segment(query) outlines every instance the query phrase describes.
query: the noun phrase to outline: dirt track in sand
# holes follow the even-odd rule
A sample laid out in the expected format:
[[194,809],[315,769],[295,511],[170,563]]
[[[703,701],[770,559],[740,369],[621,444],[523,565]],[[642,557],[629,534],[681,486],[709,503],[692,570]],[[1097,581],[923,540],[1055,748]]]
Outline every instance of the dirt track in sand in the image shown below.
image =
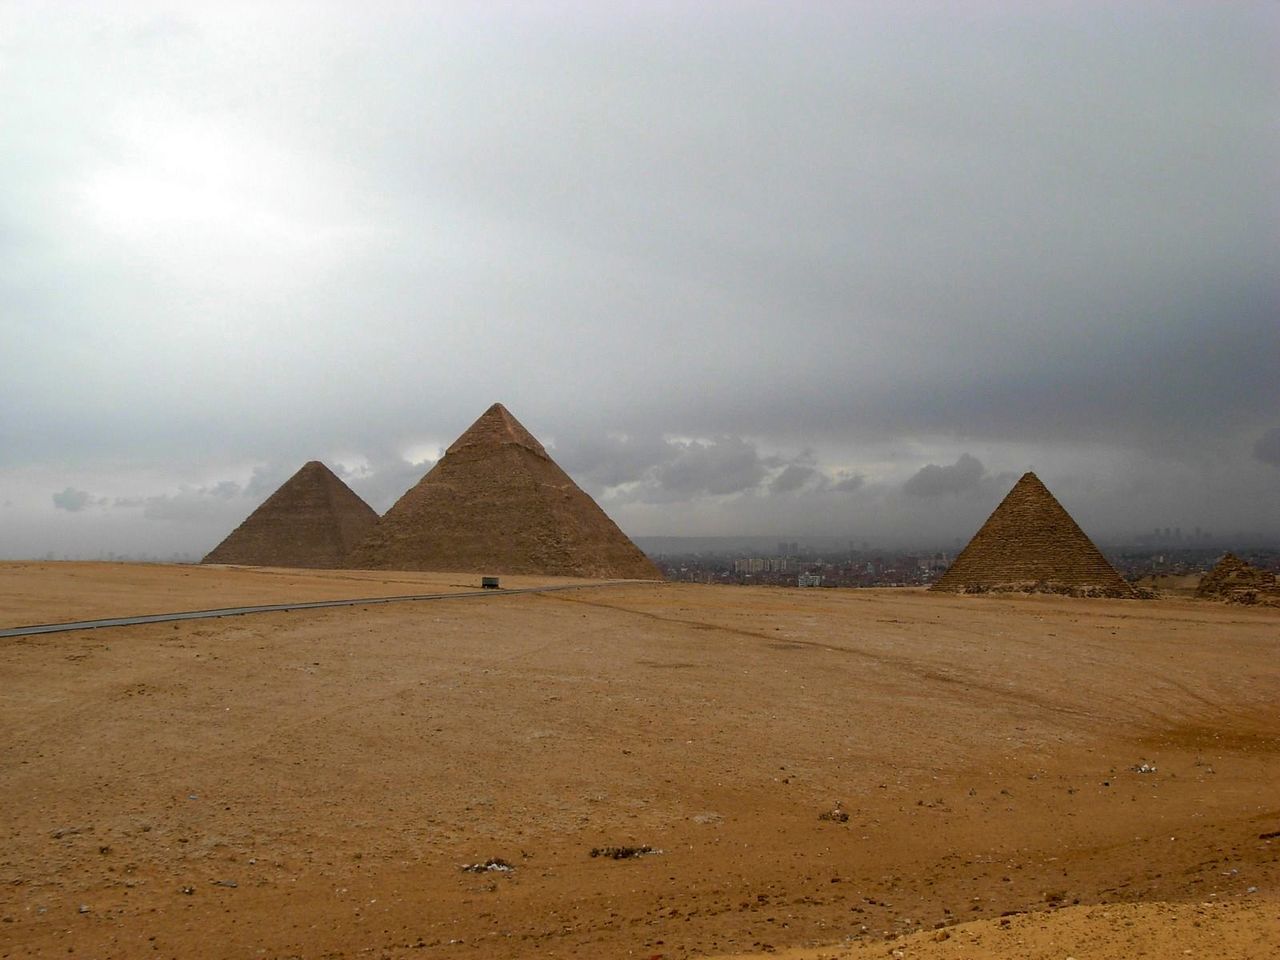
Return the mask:
[[[816,955],[1132,957],[1125,923],[1150,926],[1149,956],[1181,955],[1204,930],[1239,931],[1237,957],[1279,954],[1280,838],[1259,838],[1280,828],[1280,615],[1182,599],[1156,602],[938,596],[911,590],[825,591],[642,585],[575,593],[296,613],[27,638],[0,643],[0,820],[0,956],[602,957],[735,955],[841,942]],[[475,578],[110,565],[0,565],[0,622],[23,622],[249,602],[359,595],[376,583],[385,596]],[[662,852],[619,862],[588,855],[599,845],[648,845]],[[458,868],[496,856],[515,870],[472,874]],[[1052,928],[1069,931],[1039,952],[1033,938]]]

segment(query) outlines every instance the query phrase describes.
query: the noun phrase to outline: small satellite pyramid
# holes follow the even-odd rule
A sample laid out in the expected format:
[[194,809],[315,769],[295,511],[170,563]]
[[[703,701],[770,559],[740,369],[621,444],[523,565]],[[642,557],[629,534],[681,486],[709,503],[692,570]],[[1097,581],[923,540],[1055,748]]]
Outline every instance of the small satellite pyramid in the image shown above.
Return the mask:
[[351,557],[351,566],[360,568],[555,575],[601,578],[662,579],[660,571],[550,457],[544,448],[501,404],[494,404],[449,447],[432,469],[394,504]]
[[309,461],[281,486],[211,552],[201,562],[210,563],[311,568],[339,568],[347,566],[348,553],[364,538],[377,522],[377,514],[322,462]]
[[995,591],[1048,592],[1088,596],[1137,597],[1136,591],[1117,572],[1033,472],[1023,475],[932,589],[959,593]]
[[1202,578],[1196,592],[1197,598],[1222,600],[1231,603],[1280,606],[1280,586],[1274,573],[1256,568],[1241,560],[1231,553],[1227,553]]

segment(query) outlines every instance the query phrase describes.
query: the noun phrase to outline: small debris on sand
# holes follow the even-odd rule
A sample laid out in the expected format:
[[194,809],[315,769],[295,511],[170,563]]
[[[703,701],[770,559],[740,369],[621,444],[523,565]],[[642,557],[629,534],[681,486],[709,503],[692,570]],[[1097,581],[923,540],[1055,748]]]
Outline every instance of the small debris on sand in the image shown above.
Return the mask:
[[600,857],[617,860],[638,858],[642,856],[661,853],[662,852],[647,845],[643,846],[611,846],[592,848],[589,855],[594,858]]
[[842,809],[842,803],[838,800],[833,809],[819,814],[818,819],[824,821],[843,823],[847,823],[849,819],[849,814]]
[[491,858],[483,862],[462,865],[461,869],[463,872],[474,873],[499,872],[506,873],[511,872],[515,869],[513,865],[507,861],[501,858]]

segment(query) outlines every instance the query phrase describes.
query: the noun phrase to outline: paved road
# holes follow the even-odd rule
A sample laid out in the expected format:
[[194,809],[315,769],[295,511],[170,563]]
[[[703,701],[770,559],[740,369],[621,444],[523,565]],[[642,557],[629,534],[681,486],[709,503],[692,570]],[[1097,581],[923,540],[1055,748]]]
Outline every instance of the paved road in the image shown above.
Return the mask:
[[616,582],[489,590],[462,592],[314,601],[308,602],[234,607],[192,611],[33,625],[0,629],[0,638],[166,622],[224,617],[273,612],[282,612],[334,607],[438,600],[504,596],[597,588],[650,581],[618,581]]

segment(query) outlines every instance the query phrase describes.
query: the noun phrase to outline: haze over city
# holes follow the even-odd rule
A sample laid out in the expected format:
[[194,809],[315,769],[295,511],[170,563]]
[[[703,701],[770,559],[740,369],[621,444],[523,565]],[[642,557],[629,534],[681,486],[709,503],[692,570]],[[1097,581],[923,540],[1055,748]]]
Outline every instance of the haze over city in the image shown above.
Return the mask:
[[830,536],[927,545],[969,537],[1022,472],[1033,468],[1092,537],[1113,542],[1165,527],[1259,538],[1280,538],[1280,287],[1278,80],[1280,9],[1273,4],[699,4],[217,5],[3,3],[0,21],[0,557],[204,554],[306,460],[323,459],[380,513],[493,401],[503,401],[630,536]]

